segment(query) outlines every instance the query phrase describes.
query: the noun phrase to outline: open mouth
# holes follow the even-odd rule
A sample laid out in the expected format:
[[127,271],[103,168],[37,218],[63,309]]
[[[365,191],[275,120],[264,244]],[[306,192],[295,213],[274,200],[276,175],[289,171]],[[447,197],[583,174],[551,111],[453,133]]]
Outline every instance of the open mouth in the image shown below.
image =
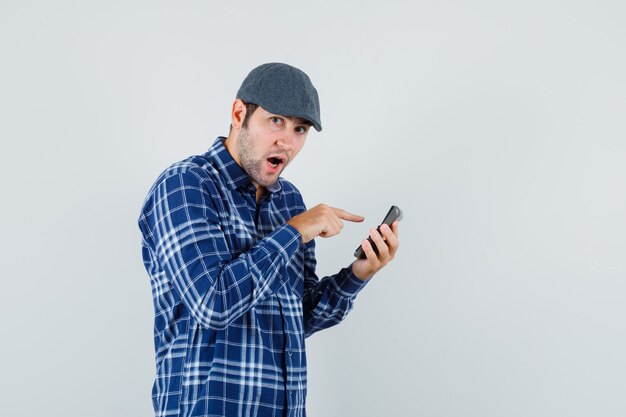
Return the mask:
[[271,164],[271,166],[274,168],[283,163],[283,161],[281,158],[277,157],[271,157],[266,160]]

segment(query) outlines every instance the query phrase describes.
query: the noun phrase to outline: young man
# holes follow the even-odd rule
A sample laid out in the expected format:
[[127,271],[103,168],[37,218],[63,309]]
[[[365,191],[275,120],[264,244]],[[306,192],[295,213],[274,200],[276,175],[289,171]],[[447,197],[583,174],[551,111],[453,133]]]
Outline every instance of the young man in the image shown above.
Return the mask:
[[307,211],[297,188],[279,176],[304,145],[310,126],[321,131],[318,94],[305,72],[285,64],[271,63],[254,68],[242,83],[232,107],[230,132],[227,138],[219,137],[206,153],[174,164],[161,174],[149,192],[139,218],[145,267],[150,276],[155,310],[154,336],[157,374],[153,389],[153,400],[156,416],[305,416],[306,376],[305,337],[338,323],[347,315],[357,294],[371,277],[392,259],[398,248],[398,223],[369,234],[379,250],[377,255],[367,239],[361,243],[368,258],[356,260],[335,275],[319,279],[315,273],[314,237],[332,237],[340,232],[344,221],[363,222],[360,216],[322,204]]

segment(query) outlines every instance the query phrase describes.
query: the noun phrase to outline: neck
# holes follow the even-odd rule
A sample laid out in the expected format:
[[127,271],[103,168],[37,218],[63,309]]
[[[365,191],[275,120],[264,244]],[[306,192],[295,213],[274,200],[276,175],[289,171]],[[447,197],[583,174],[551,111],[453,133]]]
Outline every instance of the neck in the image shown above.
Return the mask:
[[256,198],[257,204],[265,194],[267,190],[262,186],[259,185],[255,183],[254,184],[256,188]]

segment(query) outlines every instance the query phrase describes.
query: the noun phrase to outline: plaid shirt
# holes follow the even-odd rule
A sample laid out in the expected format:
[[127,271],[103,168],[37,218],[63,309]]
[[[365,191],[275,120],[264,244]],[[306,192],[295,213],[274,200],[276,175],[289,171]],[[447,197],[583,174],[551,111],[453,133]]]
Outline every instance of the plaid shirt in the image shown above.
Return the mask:
[[144,264],[150,276],[155,313],[154,338],[156,357],[156,376],[152,394],[156,416],[305,416],[306,376],[305,338],[317,331],[339,323],[352,307],[353,300],[365,284],[345,268],[335,275],[319,279],[315,274],[314,240],[304,245],[297,230],[285,222],[306,209],[301,196],[293,185],[281,178],[257,204],[255,188],[249,177],[234,160],[222,143],[225,138],[218,138],[207,153],[174,164],[161,174],[149,192],[139,218]]

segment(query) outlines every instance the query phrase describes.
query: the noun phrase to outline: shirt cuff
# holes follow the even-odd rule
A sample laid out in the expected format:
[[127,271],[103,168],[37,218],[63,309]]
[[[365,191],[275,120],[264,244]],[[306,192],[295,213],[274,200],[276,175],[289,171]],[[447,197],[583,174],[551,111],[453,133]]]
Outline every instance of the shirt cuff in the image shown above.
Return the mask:
[[286,224],[274,230],[271,234],[266,237],[268,244],[268,248],[279,254],[285,263],[288,263],[298,250],[302,242],[302,238],[299,232],[291,225]]
[[370,280],[362,280],[355,276],[350,265],[350,267],[342,269],[341,273],[344,278],[339,282],[338,289],[342,292],[345,297],[350,298],[355,298],[360,291],[365,287]]

